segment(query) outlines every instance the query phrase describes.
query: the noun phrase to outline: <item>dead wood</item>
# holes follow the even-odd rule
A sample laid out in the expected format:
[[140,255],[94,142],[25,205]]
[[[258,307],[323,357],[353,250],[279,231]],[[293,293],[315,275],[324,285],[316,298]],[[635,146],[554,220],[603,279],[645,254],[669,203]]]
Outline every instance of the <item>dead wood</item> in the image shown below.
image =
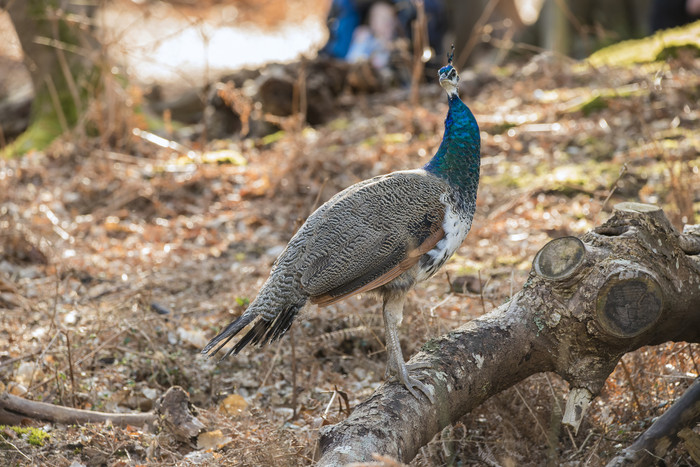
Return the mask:
[[181,387],[175,386],[169,389],[156,403],[155,410],[158,415],[160,426],[168,431],[177,439],[183,442],[190,442],[204,429],[204,425],[196,416],[196,410],[190,401],[189,396]]
[[122,426],[130,425],[141,426],[152,422],[156,419],[154,413],[105,413],[59,406],[47,403],[29,400],[3,392],[0,396],[0,425],[18,425],[28,420],[38,420],[66,424],[78,424],[111,422],[113,425]]
[[105,413],[59,406],[47,403],[29,400],[6,393],[0,394],[0,425],[19,425],[32,420],[38,420],[71,425],[81,425],[89,423],[102,423],[109,422],[114,425],[124,427],[128,425],[139,426],[156,424],[182,442],[191,442],[204,429],[204,425],[196,416],[196,410],[190,401],[188,393],[178,386],[172,386],[155,402],[155,411],[144,413]]
[[380,387],[371,398],[357,407],[348,419],[336,425],[323,428],[319,441],[320,465],[341,465],[352,462],[370,462],[374,452],[407,462],[444,427],[456,421],[489,398],[535,373],[553,371],[568,381],[571,388],[563,422],[577,430],[589,403],[598,393],[622,356],[642,346],[672,341],[700,342],[700,259],[689,246],[697,244],[692,229],[679,235],[659,207],[634,203],[621,203],[606,223],[578,239],[571,237],[552,240],[536,255],[533,268],[523,289],[498,309],[425,344],[410,362],[429,362],[431,369],[421,371],[435,396],[435,405],[424,398],[416,399],[399,384],[390,382]]
[[642,434],[632,445],[625,449],[608,463],[607,467],[638,466],[652,465],[655,458],[661,458],[679,441],[680,433],[683,429],[691,428],[700,421],[700,378],[698,378],[679,399]]

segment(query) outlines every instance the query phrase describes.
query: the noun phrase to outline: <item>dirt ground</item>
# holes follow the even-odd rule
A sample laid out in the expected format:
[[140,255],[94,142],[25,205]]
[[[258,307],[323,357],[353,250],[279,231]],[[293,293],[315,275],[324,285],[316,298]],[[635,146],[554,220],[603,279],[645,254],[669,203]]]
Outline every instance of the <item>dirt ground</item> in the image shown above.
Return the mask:
[[[69,426],[33,423],[50,436],[39,443],[6,428],[0,429],[0,457],[3,465],[311,465],[319,426],[341,420],[382,382],[386,363],[379,306],[371,297],[355,297],[301,317],[281,342],[218,362],[200,355],[202,346],[252,301],[277,255],[306,216],[338,190],[373,175],[424,165],[440,143],[447,105],[444,93],[432,82],[422,88],[419,106],[411,106],[405,90],[347,98],[338,118],[321,127],[278,133],[270,139],[185,144],[192,150],[163,148],[136,134],[116,149],[99,140],[77,144],[67,135],[47,150],[0,163],[0,388],[29,399],[91,410],[114,412],[148,411],[168,388],[177,384],[188,391],[208,435],[184,442],[155,427]],[[541,55],[522,63],[465,76],[464,101],[472,108],[482,129],[482,178],[473,228],[464,244],[441,272],[411,293],[400,333],[405,354],[411,355],[427,340],[497,307],[521,288],[536,252],[552,237],[583,234],[606,219],[617,201],[658,203],[677,226],[700,222],[700,135],[699,131],[700,59],[688,55],[632,68],[594,68]],[[623,358],[575,436],[559,424],[568,387],[556,374],[539,374],[498,395],[434,438],[410,465],[602,465],[649,426],[699,375],[700,347],[680,342],[642,349]],[[694,465],[682,443],[666,457],[667,465]]]

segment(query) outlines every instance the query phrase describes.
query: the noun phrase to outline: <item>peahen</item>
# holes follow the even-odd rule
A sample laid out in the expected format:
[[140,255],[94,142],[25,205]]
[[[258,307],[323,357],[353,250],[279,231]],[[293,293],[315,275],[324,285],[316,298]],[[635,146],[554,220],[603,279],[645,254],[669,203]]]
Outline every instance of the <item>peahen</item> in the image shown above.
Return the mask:
[[310,302],[322,306],[332,304],[357,293],[373,291],[383,299],[383,313],[388,354],[387,374],[396,376],[416,399],[420,390],[432,402],[434,398],[426,385],[408,373],[412,370],[424,368],[426,364],[405,365],[397,331],[402,320],[404,302],[408,291],[416,284],[432,276],[460,246],[470,229],[475,209],[480,167],[480,132],[473,114],[458,96],[459,77],[449,55],[447,65],[439,70],[439,82],[447,93],[449,104],[443,139],[437,153],[423,168],[395,172],[366,180],[349,187],[337,194],[311,214],[277,259],[265,284],[245,312],[208,343],[202,352],[214,355],[250,323],[254,325],[224,356],[237,353],[249,343],[263,345],[284,335],[301,309]]

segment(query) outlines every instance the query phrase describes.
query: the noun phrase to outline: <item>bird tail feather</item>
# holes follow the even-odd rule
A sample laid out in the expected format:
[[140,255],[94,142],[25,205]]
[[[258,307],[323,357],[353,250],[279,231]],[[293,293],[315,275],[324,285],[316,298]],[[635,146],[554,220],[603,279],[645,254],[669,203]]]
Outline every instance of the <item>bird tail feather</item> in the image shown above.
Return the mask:
[[212,356],[216,354],[232,340],[240,331],[257,318],[252,328],[231,348],[222,356],[222,359],[232,354],[238,354],[244,347],[250,343],[254,345],[262,346],[270,342],[273,342],[283,336],[289,328],[300,310],[304,304],[291,305],[279,312],[271,319],[267,319],[250,309],[230,324],[207,344],[202,353]]

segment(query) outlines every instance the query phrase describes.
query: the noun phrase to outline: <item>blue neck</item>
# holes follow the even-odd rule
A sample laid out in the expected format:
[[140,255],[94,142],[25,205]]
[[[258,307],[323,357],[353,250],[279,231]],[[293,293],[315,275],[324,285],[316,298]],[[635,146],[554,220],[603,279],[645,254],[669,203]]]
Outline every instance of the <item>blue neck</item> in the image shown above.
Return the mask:
[[480,163],[480,132],[475,118],[470,110],[456,94],[449,95],[449,108],[445,122],[445,130],[442,142],[437,152],[429,162],[424,166],[425,170],[448,181],[460,194],[463,202],[475,201],[479,181]]

